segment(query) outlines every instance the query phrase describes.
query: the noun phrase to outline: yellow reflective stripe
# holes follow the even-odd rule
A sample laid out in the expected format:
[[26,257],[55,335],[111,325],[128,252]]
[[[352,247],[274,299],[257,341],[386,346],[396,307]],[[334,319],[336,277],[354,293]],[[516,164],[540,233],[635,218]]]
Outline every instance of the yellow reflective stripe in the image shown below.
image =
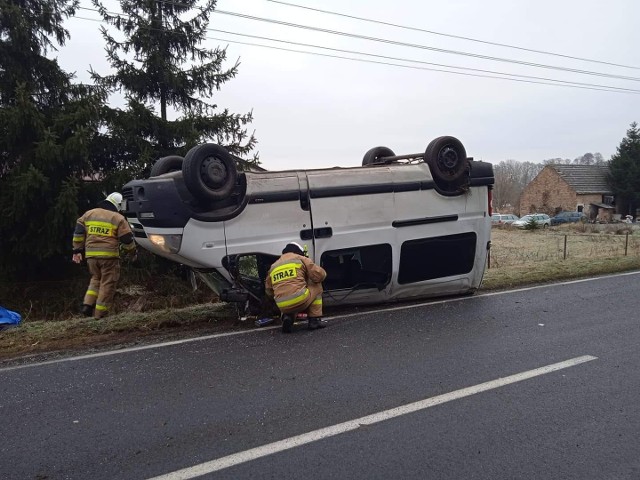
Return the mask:
[[323,301],[322,303],[322,298],[316,298],[312,303],[312,305],[322,305]]
[[108,309],[108,307],[106,305],[96,304],[95,309],[98,311],[107,311]]
[[119,257],[119,253],[116,251],[117,252],[111,251],[86,251],[85,254],[86,257]]
[[98,296],[98,292],[97,292],[93,290],[87,290],[86,295],[95,296],[97,297]]
[[310,293],[306,287],[304,292],[293,297],[281,300],[276,300],[276,303],[279,308],[285,308],[296,304],[301,303],[308,297]]
[[135,242],[133,242],[129,244],[125,244],[124,243],[123,248],[128,251],[134,249],[136,247]]
[[98,226],[108,228],[117,228],[117,225],[113,224],[109,222],[101,221],[87,221],[85,226]]
[[273,284],[275,284],[288,279],[297,277],[297,269],[301,268],[301,264],[297,263],[287,263],[279,266],[273,269],[270,274],[271,279]]
[[73,238],[73,242],[83,242],[85,238],[84,235],[82,236],[74,236]]

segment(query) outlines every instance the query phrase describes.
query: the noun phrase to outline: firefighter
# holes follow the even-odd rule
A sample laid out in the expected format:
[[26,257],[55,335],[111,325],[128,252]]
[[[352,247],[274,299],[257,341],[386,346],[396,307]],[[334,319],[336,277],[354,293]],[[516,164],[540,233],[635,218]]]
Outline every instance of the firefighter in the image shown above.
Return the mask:
[[307,257],[302,247],[298,243],[290,242],[283,248],[281,257],[272,265],[268,273],[265,284],[265,291],[267,295],[274,298],[277,306],[283,315],[282,332],[287,333],[292,333],[295,314],[302,312],[306,312],[308,316],[308,330],[315,330],[326,326],[322,319],[322,282],[326,276],[326,271]]
[[125,252],[131,256],[134,262],[136,258],[136,246],[132,232],[126,219],[119,212],[123,198],[120,193],[116,192],[110,194],[94,208],[83,214],[77,221],[73,236],[73,262],[80,263],[85,256],[91,276],[90,283],[83,300],[82,313],[87,316],[101,318],[107,315],[112,304],[120,274],[120,243]]

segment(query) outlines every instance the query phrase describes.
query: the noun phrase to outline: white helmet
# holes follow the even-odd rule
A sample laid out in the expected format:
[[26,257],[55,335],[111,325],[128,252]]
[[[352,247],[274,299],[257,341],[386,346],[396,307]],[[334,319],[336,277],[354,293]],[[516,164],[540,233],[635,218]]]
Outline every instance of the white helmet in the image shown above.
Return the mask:
[[304,255],[305,253],[303,247],[301,246],[296,242],[288,242],[282,252],[282,254],[287,253],[295,253],[300,255]]
[[120,210],[122,205],[123,197],[119,192],[113,192],[107,196],[105,200],[109,202],[115,206],[118,210]]

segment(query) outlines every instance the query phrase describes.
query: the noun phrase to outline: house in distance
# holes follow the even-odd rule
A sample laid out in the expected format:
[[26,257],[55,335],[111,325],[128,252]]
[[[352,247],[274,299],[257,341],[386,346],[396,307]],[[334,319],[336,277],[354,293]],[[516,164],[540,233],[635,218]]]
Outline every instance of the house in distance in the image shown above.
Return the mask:
[[525,188],[520,198],[520,215],[531,213],[546,213],[550,215],[554,215],[561,211],[573,211],[584,212],[591,222],[596,220],[607,222],[611,220],[615,212],[614,197],[613,193],[607,182],[608,166],[602,165],[549,164],[545,166],[540,172]]

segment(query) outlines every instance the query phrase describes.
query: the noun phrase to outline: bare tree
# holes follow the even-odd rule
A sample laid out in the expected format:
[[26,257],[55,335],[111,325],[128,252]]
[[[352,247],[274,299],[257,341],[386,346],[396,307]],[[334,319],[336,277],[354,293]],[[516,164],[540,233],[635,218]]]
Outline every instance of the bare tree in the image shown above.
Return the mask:
[[543,160],[543,165],[565,164],[570,164],[571,160],[567,158],[562,158],[556,157],[558,158],[546,159],[548,160]]
[[493,205],[496,210],[506,210],[518,206],[520,196],[525,186],[541,171],[544,166],[543,164],[528,162],[521,162],[514,160],[502,161],[494,167],[495,183],[493,195]]

